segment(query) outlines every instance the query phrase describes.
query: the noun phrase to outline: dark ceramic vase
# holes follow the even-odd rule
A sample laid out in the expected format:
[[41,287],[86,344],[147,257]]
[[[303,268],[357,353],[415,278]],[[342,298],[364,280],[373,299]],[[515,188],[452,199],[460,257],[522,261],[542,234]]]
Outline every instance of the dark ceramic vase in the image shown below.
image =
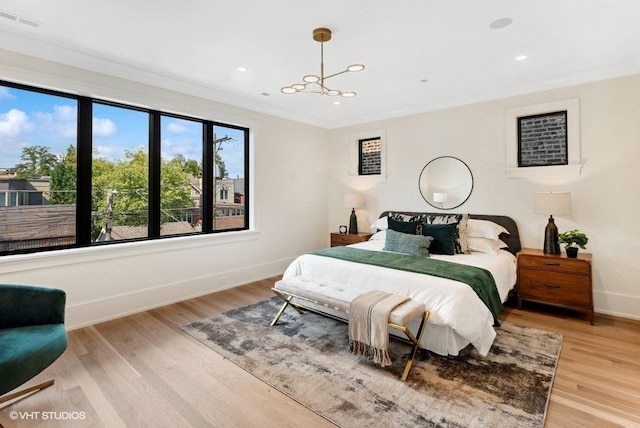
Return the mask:
[[566,249],[567,257],[570,258],[577,258],[578,252],[578,247],[567,247]]
[[350,218],[350,222],[348,232],[350,234],[358,234],[358,229],[357,218],[355,213],[355,209],[352,209],[352,212]]
[[554,254],[558,255],[561,254],[559,241],[558,240],[558,230],[556,225],[552,216],[550,216],[547,225],[545,229],[545,234],[543,248],[543,252],[546,254]]

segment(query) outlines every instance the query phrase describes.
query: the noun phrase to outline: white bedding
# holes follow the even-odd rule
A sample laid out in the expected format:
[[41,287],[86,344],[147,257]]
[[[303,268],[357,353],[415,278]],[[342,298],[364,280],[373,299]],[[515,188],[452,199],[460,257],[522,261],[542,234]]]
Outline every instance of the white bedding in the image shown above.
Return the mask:
[[[301,275],[316,277],[364,288],[383,290],[406,296],[423,303],[431,313],[428,325],[422,338],[421,346],[441,355],[458,355],[459,351],[470,343],[483,355],[487,354],[496,335],[493,325],[493,317],[490,311],[470,287],[466,284],[447,279],[393,269],[357,263],[321,256],[306,254],[295,259],[285,271],[283,278]],[[506,300],[509,291],[516,283],[516,258],[511,253],[502,250],[496,255],[478,253],[450,256],[432,254],[432,258],[484,268],[493,274],[502,302]],[[385,242],[378,240],[351,245],[351,247],[382,251]]]

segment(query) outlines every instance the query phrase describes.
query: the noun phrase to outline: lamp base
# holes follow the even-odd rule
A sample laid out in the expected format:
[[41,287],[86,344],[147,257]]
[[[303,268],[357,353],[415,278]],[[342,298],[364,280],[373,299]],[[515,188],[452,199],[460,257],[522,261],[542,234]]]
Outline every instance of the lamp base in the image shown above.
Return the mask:
[[355,210],[353,207],[350,217],[349,229],[348,233],[351,234],[358,234],[358,230],[357,219],[355,212]]
[[558,240],[558,230],[553,218],[551,214],[548,223],[545,229],[545,235],[543,249],[544,254],[561,254],[560,247]]

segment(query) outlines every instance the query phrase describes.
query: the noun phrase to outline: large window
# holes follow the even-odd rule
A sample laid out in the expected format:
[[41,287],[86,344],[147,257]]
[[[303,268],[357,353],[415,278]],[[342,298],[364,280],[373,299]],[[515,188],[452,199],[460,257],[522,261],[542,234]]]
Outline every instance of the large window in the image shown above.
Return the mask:
[[217,124],[213,128],[213,139],[212,137],[214,183],[215,195],[213,211],[213,229],[218,230],[236,229],[241,227],[245,218],[246,197],[245,190],[245,178],[243,173],[246,160],[244,148],[246,144],[245,135],[242,129],[233,128]]
[[147,237],[148,224],[149,198],[148,190],[149,182],[149,160],[148,152],[149,134],[149,114],[141,111],[115,106],[94,103],[92,122],[92,168],[91,172],[92,184],[92,242],[130,239]]
[[0,86],[0,252],[37,249],[42,247],[76,244],[76,182],[75,154],[77,145],[77,101],[71,98],[17,88]]
[[12,84],[0,81],[0,255],[134,240],[248,229],[248,128],[150,110]]
[[203,152],[203,126],[200,122],[172,117],[161,116],[161,191],[160,195],[161,213],[161,235],[183,234],[193,232],[195,228],[201,231],[202,223],[202,204],[203,170],[202,166]]

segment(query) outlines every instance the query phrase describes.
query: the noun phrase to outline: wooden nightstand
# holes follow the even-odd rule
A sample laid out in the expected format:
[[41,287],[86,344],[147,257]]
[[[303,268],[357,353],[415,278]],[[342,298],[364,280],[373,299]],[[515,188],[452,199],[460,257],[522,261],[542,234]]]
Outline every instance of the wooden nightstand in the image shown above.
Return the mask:
[[331,233],[330,240],[331,238],[331,247],[339,246],[343,246],[363,242],[369,240],[373,233],[344,234],[336,233]]
[[532,249],[522,249],[518,254],[518,308],[521,309],[523,300],[531,301],[563,307],[587,313],[591,324],[594,318],[592,284],[591,263],[592,258],[590,253],[579,253],[578,258],[567,258],[565,254],[559,255],[544,254],[542,250]]

